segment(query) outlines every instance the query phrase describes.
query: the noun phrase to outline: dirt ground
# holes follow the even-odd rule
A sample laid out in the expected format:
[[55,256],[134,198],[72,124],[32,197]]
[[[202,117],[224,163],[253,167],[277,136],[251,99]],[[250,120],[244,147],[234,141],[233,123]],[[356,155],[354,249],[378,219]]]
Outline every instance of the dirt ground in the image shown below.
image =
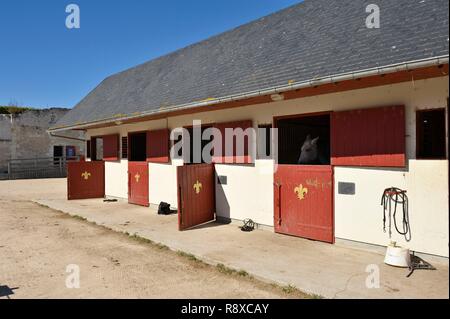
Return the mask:
[[[263,283],[242,274],[228,274],[215,268],[155,245],[138,241],[129,237],[63,214],[28,201],[24,198],[4,198],[7,192],[4,188],[0,193],[0,298],[186,298],[295,298],[304,297],[301,293]],[[66,279],[72,275],[66,272],[68,265],[78,265],[80,272],[80,289],[70,289],[66,287]]]

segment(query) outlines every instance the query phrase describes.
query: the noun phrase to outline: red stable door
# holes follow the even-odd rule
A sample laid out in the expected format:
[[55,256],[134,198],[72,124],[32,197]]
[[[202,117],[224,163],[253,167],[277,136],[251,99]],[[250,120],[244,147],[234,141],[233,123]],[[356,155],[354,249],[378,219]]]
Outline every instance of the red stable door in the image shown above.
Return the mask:
[[149,207],[149,170],[147,162],[129,162],[128,167],[128,200],[130,204],[139,205]]
[[102,161],[94,161],[88,162],[82,161],[78,162],[72,161],[67,162],[67,188],[68,200],[84,199],[99,198],[103,198],[105,194],[105,163]]
[[291,165],[279,165],[274,177],[274,215],[275,232],[334,244],[333,192],[333,170],[332,166],[313,166]]
[[181,231],[215,220],[215,169],[214,164],[199,164],[197,165],[187,165],[177,167],[178,201],[178,210],[179,230]]

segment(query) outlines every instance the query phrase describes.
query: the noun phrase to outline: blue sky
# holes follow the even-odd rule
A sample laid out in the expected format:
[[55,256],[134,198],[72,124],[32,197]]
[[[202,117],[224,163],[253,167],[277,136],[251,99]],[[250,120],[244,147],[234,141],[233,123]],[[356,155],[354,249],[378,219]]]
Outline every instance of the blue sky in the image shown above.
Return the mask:
[[[43,108],[48,107],[72,107],[78,102],[107,76],[222,32],[299,2],[301,0],[188,0],[127,0],[78,0],[74,1],[52,0],[39,1],[25,0],[0,0],[0,105],[7,105],[13,101],[21,105]],[[81,28],[69,30],[65,25],[66,16],[65,7],[71,3],[79,5],[81,13]]]

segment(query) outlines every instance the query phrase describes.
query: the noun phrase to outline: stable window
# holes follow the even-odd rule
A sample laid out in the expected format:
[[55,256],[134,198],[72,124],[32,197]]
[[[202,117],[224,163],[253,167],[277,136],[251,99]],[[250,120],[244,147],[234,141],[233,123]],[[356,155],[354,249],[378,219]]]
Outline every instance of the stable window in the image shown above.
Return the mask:
[[[251,144],[253,141],[253,124],[251,120],[246,120],[242,121],[232,122],[216,124],[215,127],[220,131],[222,139],[221,142],[221,152],[214,151],[214,161],[217,163],[251,163],[253,159],[251,155]],[[214,149],[218,149],[217,144]]]
[[129,161],[136,162],[145,162],[147,159],[147,144],[146,140],[147,138],[147,133],[145,132],[141,132],[137,133],[133,133],[129,134],[128,138],[129,150],[128,154],[129,156]]
[[[182,151],[182,154],[185,164],[203,164],[212,162],[212,156],[213,150],[212,146],[210,152],[204,156],[203,152],[206,146],[212,142],[213,137],[203,139],[203,135],[207,129],[211,128],[213,126],[203,126],[199,127],[187,127],[184,132],[188,134],[183,134],[183,151],[189,145],[189,153]],[[197,147],[198,144],[201,147]]]
[[164,130],[159,130],[147,132],[147,161],[154,163],[169,163],[169,129],[162,129]]
[[272,124],[264,124],[258,126],[257,148],[258,159],[267,159],[271,158],[272,140]]
[[86,158],[89,159],[91,158],[91,142],[92,141],[88,140],[86,142]]
[[[182,149],[183,136],[182,132],[175,131],[173,136],[172,145],[174,154],[171,154],[172,158],[172,159],[176,159],[178,160],[183,159],[183,153]],[[178,146],[182,145],[181,146],[181,147]]]
[[330,114],[320,115],[307,115],[279,118],[277,119],[278,137],[278,163],[286,165],[330,165]]
[[446,159],[446,140],[445,109],[434,109],[432,110],[419,110],[416,114],[416,121],[417,127],[416,131],[417,151],[417,158],[426,159]]
[[100,161],[104,160],[103,159],[103,151],[104,147],[103,138],[100,137],[95,139],[95,151],[96,149],[95,156],[95,160]]
[[102,161],[103,159],[103,138],[101,137],[92,137],[91,140],[91,160],[94,161]]

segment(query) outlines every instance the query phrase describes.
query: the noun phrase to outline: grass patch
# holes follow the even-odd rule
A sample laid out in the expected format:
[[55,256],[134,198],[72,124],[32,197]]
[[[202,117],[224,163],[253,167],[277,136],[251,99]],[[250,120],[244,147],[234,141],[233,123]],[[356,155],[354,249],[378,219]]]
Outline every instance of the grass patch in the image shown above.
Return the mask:
[[201,262],[202,261],[197,258],[197,257],[192,254],[181,251],[177,251],[177,255],[182,257],[185,258],[186,258],[191,261],[197,262]]
[[77,220],[83,221],[87,221],[87,219],[81,216],[77,215],[73,215],[72,217]]
[[287,294],[291,294],[299,290],[294,286],[290,285],[286,285],[288,286],[282,286],[281,288],[283,292]]
[[216,269],[220,272],[224,274],[231,275],[236,275],[240,277],[246,277],[251,278],[251,277],[247,271],[243,270],[236,270],[232,268],[228,267],[223,264],[220,263],[216,265]]
[[156,243],[155,245],[158,249],[163,250],[169,250],[169,247],[165,245],[160,243]]
[[138,242],[146,244],[156,244],[151,240],[140,236],[135,233],[136,234],[130,235],[129,233],[125,233],[132,239]]
[[247,271],[243,270],[239,270],[237,273],[238,276],[245,277],[250,277],[250,276]]
[[235,270],[232,269],[220,263],[216,265],[216,269],[220,272],[224,274],[231,275],[235,273]]
[[309,299],[318,299],[320,298],[318,297],[323,298],[318,295],[313,295],[307,294],[303,292],[296,287],[292,285],[291,284],[282,286],[277,284],[278,283],[272,283],[270,284],[273,289],[281,290],[284,294],[291,295],[291,294],[300,295]]

